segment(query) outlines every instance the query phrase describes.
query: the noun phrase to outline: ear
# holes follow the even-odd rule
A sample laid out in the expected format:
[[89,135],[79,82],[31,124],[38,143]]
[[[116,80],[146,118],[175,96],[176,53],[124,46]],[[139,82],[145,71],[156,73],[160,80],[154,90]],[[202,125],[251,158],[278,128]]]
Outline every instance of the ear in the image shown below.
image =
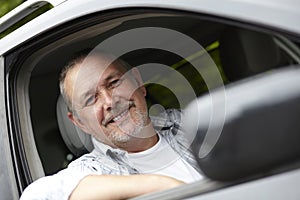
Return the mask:
[[142,79],[141,75],[139,71],[136,67],[133,67],[131,70],[131,72],[137,83],[139,88],[142,92],[145,97],[146,95],[146,89],[144,85],[144,83]]
[[79,128],[84,132],[88,134],[90,134],[86,127],[85,126],[79,118],[79,117],[71,112],[68,112],[68,117],[73,124]]

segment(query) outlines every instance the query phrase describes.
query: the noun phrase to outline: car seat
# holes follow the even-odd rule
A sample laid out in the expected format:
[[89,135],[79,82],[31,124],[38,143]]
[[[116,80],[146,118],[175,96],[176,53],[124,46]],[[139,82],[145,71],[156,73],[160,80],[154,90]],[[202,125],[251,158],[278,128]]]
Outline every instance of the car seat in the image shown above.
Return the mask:
[[67,114],[68,113],[67,106],[61,94],[58,98],[57,103],[57,119],[60,131],[63,139],[68,148],[75,156],[79,156],[91,151],[94,149],[90,135],[85,133],[80,129],[73,124],[68,117]]

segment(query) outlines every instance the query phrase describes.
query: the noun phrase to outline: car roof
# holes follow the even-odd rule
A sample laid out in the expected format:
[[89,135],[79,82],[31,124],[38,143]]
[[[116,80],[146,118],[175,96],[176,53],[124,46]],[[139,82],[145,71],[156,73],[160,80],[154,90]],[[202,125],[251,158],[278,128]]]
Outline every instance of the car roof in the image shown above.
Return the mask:
[[108,1],[96,0],[90,0],[88,4],[86,1],[77,0],[57,1],[58,0],[49,3],[55,2],[54,7],[33,20],[27,23],[0,40],[0,55],[4,54],[8,51],[14,48],[28,40],[48,30],[66,22],[88,14],[111,9],[120,8],[140,8],[138,7],[172,9],[186,11],[196,12],[228,18],[235,20],[240,20],[252,23],[280,29],[289,33],[300,33],[300,25],[299,21],[300,17],[300,1],[294,0],[221,0],[171,0],[167,1],[155,0],[112,0]]

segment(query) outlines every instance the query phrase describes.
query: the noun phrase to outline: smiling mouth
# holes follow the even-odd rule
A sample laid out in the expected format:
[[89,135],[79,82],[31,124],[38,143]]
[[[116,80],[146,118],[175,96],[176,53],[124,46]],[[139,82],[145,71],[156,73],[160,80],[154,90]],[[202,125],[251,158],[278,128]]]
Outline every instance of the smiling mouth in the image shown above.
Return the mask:
[[128,113],[128,110],[127,110],[123,112],[111,120],[111,121],[115,122],[119,120]]
[[111,123],[120,121],[129,111],[130,110],[126,110],[124,111],[119,114],[115,116],[112,116],[107,119],[103,120],[102,125],[106,126]]
[[[118,113],[117,115],[111,115],[107,117],[102,121],[102,125],[105,126],[109,125],[108,124],[116,122],[121,121],[122,118],[126,116],[129,112],[129,110],[133,105],[133,103],[130,103],[128,108],[127,106],[125,111],[123,108],[123,111]],[[112,113],[114,113],[113,111]]]

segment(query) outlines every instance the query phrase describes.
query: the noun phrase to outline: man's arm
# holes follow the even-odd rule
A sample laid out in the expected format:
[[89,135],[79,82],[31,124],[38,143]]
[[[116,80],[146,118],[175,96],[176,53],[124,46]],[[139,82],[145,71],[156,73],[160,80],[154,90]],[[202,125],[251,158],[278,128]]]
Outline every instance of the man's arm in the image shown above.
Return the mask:
[[180,181],[170,177],[159,175],[153,175],[149,174],[147,175],[130,175],[126,176],[116,175],[89,175],[82,179],[77,186],[70,195],[69,200],[90,199],[125,199],[153,192],[169,189],[184,184]]

